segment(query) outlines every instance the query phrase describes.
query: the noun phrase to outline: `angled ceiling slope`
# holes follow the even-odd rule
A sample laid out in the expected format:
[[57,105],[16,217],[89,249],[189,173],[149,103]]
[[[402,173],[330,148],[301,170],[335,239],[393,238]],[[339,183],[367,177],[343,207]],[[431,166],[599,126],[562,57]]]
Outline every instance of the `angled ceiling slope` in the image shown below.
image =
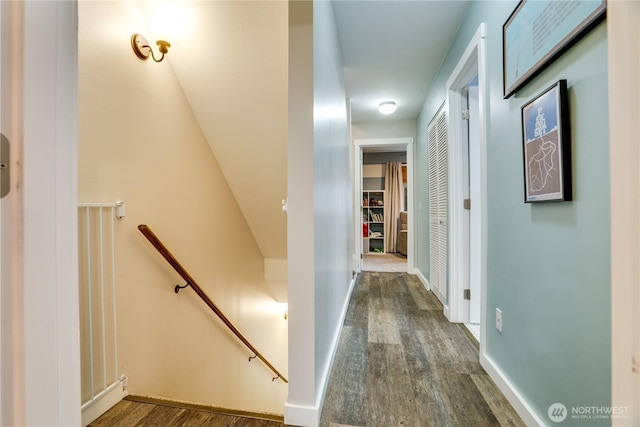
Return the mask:
[[[264,258],[286,259],[286,216],[281,209],[281,200],[287,197],[287,84],[288,14],[287,2],[204,1],[182,1],[175,3],[188,21],[187,30],[167,37],[172,46],[167,56],[209,144],[233,193]],[[152,1],[148,10],[154,6]]]

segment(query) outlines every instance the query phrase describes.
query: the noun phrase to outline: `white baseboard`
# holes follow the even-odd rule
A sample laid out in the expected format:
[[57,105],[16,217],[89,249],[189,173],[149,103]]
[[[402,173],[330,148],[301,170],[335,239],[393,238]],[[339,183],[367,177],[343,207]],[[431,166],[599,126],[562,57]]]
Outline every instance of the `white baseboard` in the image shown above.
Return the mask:
[[307,406],[297,405],[286,402],[284,408],[285,425],[311,427],[315,427],[319,426],[320,410],[318,406]]
[[428,291],[431,291],[430,283],[418,268],[416,268],[413,274],[415,274],[419,279]]
[[480,361],[481,365],[498,387],[526,425],[529,427],[538,427],[547,425],[535,412],[509,380],[493,361],[492,359],[485,354],[480,354]]
[[450,308],[448,305],[444,305],[443,307],[443,311],[444,315],[449,322],[451,322]]
[[286,402],[284,407],[285,425],[308,427],[319,427],[321,412],[323,406],[326,389],[338,346],[352,293],[354,287],[358,276],[356,275],[351,281],[347,295],[341,311],[340,320],[334,333],[334,338],[332,344],[331,356],[320,378],[320,385],[317,390],[318,392],[315,405],[311,406],[307,405],[297,405]]
[[116,382],[101,395],[91,402],[84,405],[83,404],[81,417],[82,425],[86,426],[88,425],[115,405],[128,395],[128,391],[126,389],[127,380],[126,376],[123,376],[120,381]]

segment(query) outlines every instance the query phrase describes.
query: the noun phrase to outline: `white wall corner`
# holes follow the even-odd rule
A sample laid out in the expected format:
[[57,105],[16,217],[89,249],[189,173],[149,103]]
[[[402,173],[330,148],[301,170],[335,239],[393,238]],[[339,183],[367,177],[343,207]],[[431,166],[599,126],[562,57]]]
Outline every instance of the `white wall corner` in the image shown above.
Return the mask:
[[485,352],[480,355],[480,363],[490,377],[495,383],[518,414],[527,427],[531,427],[548,425],[537,415],[533,409],[506,376],[495,363]]
[[280,303],[287,303],[289,298],[288,297],[288,263],[287,259],[274,259],[264,258],[264,278],[267,283],[268,287],[271,291],[272,296],[274,300]]
[[350,283],[347,297],[341,311],[340,321],[334,334],[334,338],[332,342],[331,357],[324,370],[320,379],[319,384],[316,402],[313,406],[292,404],[287,402],[285,404],[285,424],[289,425],[309,427],[316,427],[319,425],[321,412],[323,406],[326,390],[340,340],[342,329],[353,290],[357,279],[357,275]]

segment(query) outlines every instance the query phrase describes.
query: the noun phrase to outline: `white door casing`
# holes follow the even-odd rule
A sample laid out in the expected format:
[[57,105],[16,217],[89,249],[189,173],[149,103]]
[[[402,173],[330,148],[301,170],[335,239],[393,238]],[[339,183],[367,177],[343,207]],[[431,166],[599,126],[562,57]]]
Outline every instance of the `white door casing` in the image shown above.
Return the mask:
[[[469,320],[469,301],[464,299],[464,290],[469,283],[470,251],[469,211],[464,210],[465,195],[469,193],[468,176],[469,170],[467,150],[464,143],[462,118],[463,90],[477,73],[478,79],[478,142],[478,163],[473,169],[478,185],[473,190],[479,200],[471,199],[471,211],[480,217],[474,220],[474,224],[480,222],[479,237],[474,254],[478,259],[474,260],[475,276],[479,276],[480,284],[480,308],[481,337],[485,336],[486,304],[486,173],[486,152],[488,108],[485,42],[485,24],[481,23],[446,83],[447,95],[447,102],[449,110],[449,138],[450,142],[449,165],[449,177],[450,181],[449,198],[450,211],[449,218],[449,296],[450,322],[465,322]],[[484,340],[481,339],[481,353],[484,352]]]
[[11,143],[11,192],[2,200],[2,299],[0,303],[2,318],[0,393],[0,425],[80,425],[79,329],[77,263],[77,145],[76,103],[77,83],[77,1],[59,2],[1,2],[2,47],[0,68],[2,85],[2,131]]
[[[410,274],[415,272],[415,252],[414,247],[415,237],[414,182],[414,140],[411,136],[402,138],[360,139],[354,139],[355,152],[354,159],[354,187],[355,191],[354,198],[354,224],[358,224],[355,228],[355,251],[354,258],[361,259],[363,251],[362,246],[362,212],[361,208],[362,204],[362,166],[363,148],[368,147],[396,147],[400,149],[406,149],[407,165],[407,189],[408,197],[406,209],[408,213],[408,217],[407,266],[407,270]],[[361,271],[361,261],[358,265],[358,272]]]
[[24,362],[19,356],[24,353],[24,341],[21,337],[23,328],[22,267],[20,223],[21,217],[22,189],[16,185],[21,161],[22,87],[22,51],[23,5],[18,2],[0,2],[0,30],[2,34],[0,42],[0,131],[9,149],[10,159],[6,157],[6,146],[1,160],[5,165],[3,184],[7,185],[6,179],[9,175],[9,191],[0,201],[0,313],[2,317],[0,339],[0,425],[23,425],[25,421],[24,377],[25,369]]
[[630,1],[612,1],[607,3],[607,27],[609,66],[609,115],[611,220],[611,333],[612,407],[625,408],[625,416],[612,418],[611,425],[617,426],[640,425],[640,292],[637,287],[640,280],[640,175],[638,168],[640,161],[640,151],[638,143],[640,108],[640,31],[638,24],[640,17],[640,2]]

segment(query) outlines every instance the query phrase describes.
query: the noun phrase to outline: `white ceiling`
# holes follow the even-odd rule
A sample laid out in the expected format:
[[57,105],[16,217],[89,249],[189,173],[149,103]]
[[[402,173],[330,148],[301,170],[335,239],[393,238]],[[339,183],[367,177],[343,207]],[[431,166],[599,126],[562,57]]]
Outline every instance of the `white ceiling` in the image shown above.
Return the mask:
[[[428,90],[458,29],[469,2],[460,0],[437,1],[433,0],[413,1],[366,1],[338,0],[333,3],[345,65],[346,91],[352,102],[352,118],[353,122],[385,120],[415,119],[419,113]],[[382,116],[377,110],[377,105],[386,99],[397,102],[398,110],[392,116]]]
[[[172,45],[167,56],[190,104],[197,120],[216,157],[260,250],[265,258],[286,258],[286,215],[281,212],[281,200],[287,197],[287,99],[288,5],[286,1],[169,1],[143,0],[149,14],[152,39],[166,38]],[[399,120],[416,118],[432,81],[456,32],[469,1],[443,1],[339,1],[334,2],[336,19],[344,58],[347,96],[352,99],[352,121]],[[398,111],[390,116],[382,116],[376,111],[377,102],[388,99],[397,101]],[[170,25],[180,28],[165,34],[154,29],[154,15],[163,15],[162,8]]]

